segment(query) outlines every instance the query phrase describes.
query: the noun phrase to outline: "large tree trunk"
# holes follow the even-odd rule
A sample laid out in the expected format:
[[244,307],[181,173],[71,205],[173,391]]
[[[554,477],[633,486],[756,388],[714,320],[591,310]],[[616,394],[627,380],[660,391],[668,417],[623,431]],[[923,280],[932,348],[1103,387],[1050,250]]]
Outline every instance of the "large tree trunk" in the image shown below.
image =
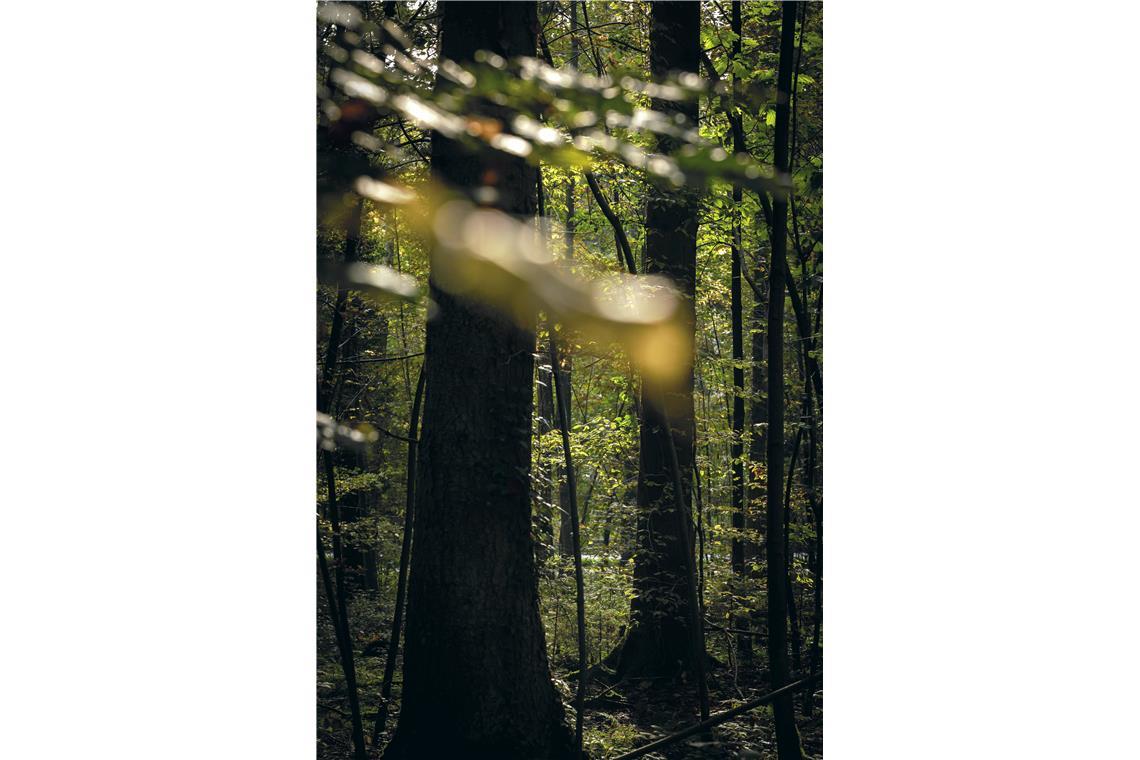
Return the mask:
[[[787,644],[788,574],[784,535],[785,525],[783,496],[784,412],[783,333],[786,277],[787,199],[779,196],[774,199],[771,232],[772,255],[769,269],[767,349],[770,384],[767,404],[769,433],[767,445],[767,474],[768,480],[766,520],[768,641],[768,652],[772,687],[777,689],[787,683],[789,674]],[[775,133],[775,167],[783,173],[789,169],[788,129],[792,55],[797,7],[796,3],[784,3],[782,7],[782,23]],[[772,702],[779,760],[800,760],[802,754],[794,718],[792,695],[787,694]]]
[[[427,377],[407,621],[403,696],[399,724],[385,758],[463,757],[468,758],[570,758],[574,754],[572,737],[550,675],[539,611],[530,522],[529,484],[534,334],[484,306],[433,287],[430,294],[438,309],[428,324],[425,357]],[[488,49],[504,57],[534,55],[538,10],[535,2],[442,2],[441,55],[462,62],[472,61],[476,49]],[[518,214],[535,213],[537,171],[521,160],[495,155],[470,153],[436,133],[432,138],[433,170],[437,179],[458,187],[473,187],[494,176],[501,209]]]
[[[696,673],[690,620],[694,618],[686,588],[688,580],[685,546],[693,542],[680,533],[682,525],[689,526],[689,514],[678,520],[678,509],[684,510],[684,494],[676,494],[670,467],[669,431],[661,401],[665,397],[683,492],[691,490],[693,451],[693,375],[691,370],[678,386],[662,389],[649,379],[643,380],[638,495],[637,549],[634,571],[635,596],[631,603],[631,625],[616,662],[621,676],[674,676],[685,670]],[[687,330],[694,330],[695,261],[698,204],[692,189],[667,190],[653,185],[650,191],[646,219],[645,272],[665,274],[686,298]],[[650,57],[652,74],[657,78],[677,70],[696,72],[699,60],[699,4],[687,2],[654,2],[651,7]],[[697,117],[697,105],[657,101],[653,107],[666,112],[681,112],[695,125]],[[672,139],[660,136],[657,148],[666,154],[677,147]]]

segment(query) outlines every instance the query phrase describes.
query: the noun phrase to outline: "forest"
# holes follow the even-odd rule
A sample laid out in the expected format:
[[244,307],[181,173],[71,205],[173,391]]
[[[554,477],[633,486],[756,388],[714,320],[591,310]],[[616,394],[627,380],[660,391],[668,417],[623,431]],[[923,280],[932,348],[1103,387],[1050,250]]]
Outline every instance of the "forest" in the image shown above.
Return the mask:
[[[6,415],[0,759],[250,760],[822,758],[832,756],[884,760],[1080,760],[1137,756],[1135,684],[1140,680],[1136,485],[1140,248],[1130,234],[1140,162],[1135,99],[1140,5],[874,3],[779,2],[590,0],[156,3],[14,4],[2,55],[14,103],[4,114]],[[833,247],[823,299],[823,226]]]
[[804,2],[581,2],[418,2],[318,3],[316,16],[317,178],[316,739],[320,758],[798,758],[823,757],[823,355],[823,5]]

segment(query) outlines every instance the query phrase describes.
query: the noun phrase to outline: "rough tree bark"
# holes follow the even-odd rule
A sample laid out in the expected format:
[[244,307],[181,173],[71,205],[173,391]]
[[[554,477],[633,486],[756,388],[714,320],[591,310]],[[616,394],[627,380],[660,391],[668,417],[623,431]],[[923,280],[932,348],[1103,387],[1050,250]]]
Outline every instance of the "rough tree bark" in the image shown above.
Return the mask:
[[[444,292],[433,285],[430,292],[438,311],[428,323],[425,356],[427,379],[414,529],[415,541],[410,578],[402,705],[398,726],[384,758],[464,757],[469,758],[573,758],[573,739],[550,675],[539,611],[530,522],[529,490],[534,334],[481,304]],[[537,8],[536,2],[441,2],[441,55],[462,62],[473,61],[476,49],[487,49],[505,57],[536,54]],[[433,172],[438,180],[462,188],[491,183],[498,192],[498,208],[517,214],[535,213],[537,171],[521,160],[497,154],[471,154],[438,133],[432,135]]]
[[[684,492],[691,489],[693,450],[693,375],[691,371],[676,387],[660,388],[647,377],[642,385],[637,540],[630,628],[619,650],[615,652],[618,676],[675,676],[684,671],[696,673],[689,597],[685,547],[694,543],[691,535],[682,535],[682,526],[689,526],[688,515],[678,520],[678,511],[684,509]],[[695,324],[694,304],[697,218],[698,205],[692,189],[667,190],[654,186],[650,189],[646,220],[646,272],[667,275],[685,297],[686,328],[691,333]],[[650,59],[652,76],[661,77],[678,70],[696,72],[699,61],[699,7],[698,3],[656,2],[651,5]],[[653,108],[668,112],[680,112],[695,124],[697,117],[697,104],[656,101]],[[670,467],[669,426],[672,430],[682,494],[676,492]],[[666,154],[677,147],[671,138],[658,137],[658,149]],[[663,395],[668,411],[660,409]]]

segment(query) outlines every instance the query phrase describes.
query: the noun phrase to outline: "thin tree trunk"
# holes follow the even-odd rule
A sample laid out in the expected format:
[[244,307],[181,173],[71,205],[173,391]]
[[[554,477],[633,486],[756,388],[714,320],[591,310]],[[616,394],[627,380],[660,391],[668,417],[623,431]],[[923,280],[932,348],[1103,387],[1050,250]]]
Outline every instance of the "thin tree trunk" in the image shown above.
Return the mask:
[[[820,285],[817,303],[816,321],[809,340],[801,340],[800,345],[805,364],[812,372],[812,384],[805,377],[804,402],[808,428],[808,456],[805,468],[805,486],[816,535],[812,545],[811,562],[814,584],[812,645],[809,652],[811,676],[819,673],[822,654],[820,646],[822,618],[822,505],[816,486],[819,464],[816,408],[822,416],[822,380],[818,359],[811,355],[818,339],[822,309],[822,285]],[[804,3],[802,7],[795,73],[791,98],[792,120],[792,153],[790,160],[795,160],[797,102],[799,98],[798,78],[803,55],[803,41],[810,4]],[[807,323],[806,312],[810,303],[811,283],[806,267],[808,262],[800,243],[795,200],[793,196],[790,206],[792,217],[795,246],[804,270],[802,278],[804,317],[797,316],[797,321],[805,324],[800,329],[801,337]],[[802,696],[802,713],[809,717],[813,714],[814,701],[811,693]],[[818,397],[813,401],[813,386]]]
[[[613,229],[617,249],[619,266],[625,267],[630,274],[636,274],[636,267],[629,241],[622,224],[601,189],[595,174],[590,171],[583,172],[592,197],[598,204],[599,208]],[[547,64],[553,67],[555,65],[543,32],[540,36],[542,54]],[[572,65],[577,68],[577,55],[578,51],[576,37],[572,37]],[[572,2],[572,23],[576,23],[576,8],[577,2]],[[603,72],[599,62],[597,72],[600,77]],[[585,13],[585,6],[583,2],[583,12]]]
[[636,273],[636,268],[629,240],[620,221],[602,192],[595,175],[591,172],[584,173],[589,188],[600,209],[613,228],[619,255],[619,265],[624,265],[631,275]]
[[[818,498],[816,483],[818,460],[818,447],[817,426],[810,386],[805,383],[805,403],[808,413],[808,459],[805,469],[805,484],[808,496],[809,508],[813,518],[815,530],[813,573],[814,589],[812,645],[810,651],[810,672],[813,676],[821,670],[822,651],[820,647],[822,616],[823,527],[822,499]],[[813,710],[814,703],[810,694],[805,696],[803,703],[803,714],[810,716]]]
[[335,589],[329,573],[323,544],[318,527],[317,540],[318,565],[325,589],[326,597],[333,623],[343,672],[345,673],[352,726],[353,754],[354,760],[366,760],[367,755],[364,743],[364,737],[358,696],[350,635],[347,626],[347,619],[343,608],[339,602],[339,589]]
[[[318,531],[319,562],[322,568],[331,611],[338,631],[337,641],[347,688],[351,715],[354,756],[357,760],[365,760],[366,752],[347,609],[348,604],[346,582],[344,575],[344,554],[341,540],[340,509],[337,499],[334,452],[318,448],[318,458],[323,465],[328,491],[326,513],[332,524],[335,585],[327,579],[328,571]],[[323,413],[330,413],[335,384],[338,354],[348,297],[347,289],[338,288],[321,381],[318,386],[317,409]],[[364,200],[359,198],[353,208],[345,227],[345,262],[353,262],[357,257]]]
[[[788,269],[786,251],[783,265],[788,273],[788,294],[792,304],[796,328],[800,345],[803,346],[803,356],[811,382],[820,401],[822,404],[822,373],[817,359],[813,354],[815,346],[815,332],[811,329],[810,318],[807,312],[808,305],[806,296],[809,291],[809,280],[806,270],[801,271],[802,288],[804,293],[803,297]],[[760,200],[769,228],[771,228],[773,211],[766,195],[761,193]],[[794,215],[794,196],[789,205]],[[801,254],[800,261],[802,267],[805,262]],[[795,249],[800,252],[798,241]],[[793,224],[792,231],[796,230]]]
[[[546,456],[540,456],[538,466],[534,521],[536,534],[535,553],[537,571],[542,574],[548,571],[547,563],[553,553],[555,540],[552,515],[554,507],[553,494],[554,484],[557,478],[557,471]],[[556,414],[553,397],[553,376],[545,377],[542,362],[536,368],[537,376],[538,434],[540,439],[554,429],[554,422]]]
[[801,657],[801,640],[794,588],[794,580],[791,570],[794,566],[794,558],[790,551],[790,526],[792,521],[791,494],[794,473],[800,449],[803,430],[801,426],[796,432],[791,460],[789,466],[785,486],[784,553],[787,560],[788,569],[785,574],[788,580],[787,585],[788,612],[790,631],[792,659],[792,664],[796,673],[800,673],[802,668]]
[[402,627],[408,571],[413,537],[416,474],[417,470],[418,425],[426,375],[421,365],[408,428],[408,442],[406,477],[406,491],[404,524],[397,582],[395,606],[382,685],[381,700],[372,735],[372,746],[378,746],[380,736],[386,727],[396,660]]
[[[338,364],[337,358],[342,336],[345,313],[347,308],[348,290],[339,286],[337,291],[322,375],[318,387],[317,408],[319,412],[330,413],[332,393],[335,375]],[[359,198],[353,207],[345,227],[345,239],[344,259],[345,263],[354,262],[357,258],[364,202],[364,198]]]
[[[772,264],[769,269],[768,335],[767,339],[770,388],[767,402],[769,429],[767,448],[767,471],[768,481],[766,519],[768,638],[768,651],[772,686],[777,689],[788,682],[787,630],[787,567],[784,552],[784,505],[782,500],[784,430],[783,355],[784,303],[786,280],[787,198],[778,196],[774,200],[771,230]],[[789,165],[788,144],[788,100],[795,35],[796,3],[785,2],[781,7],[782,17],[780,56],[778,70],[775,139],[776,170],[787,173]],[[773,701],[773,711],[779,760],[801,760],[802,753],[794,718],[792,698],[790,694]]]
[[697,533],[699,541],[698,552],[698,582],[699,604],[703,617],[705,606],[704,596],[705,592],[705,550],[704,512],[702,492],[702,483],[699,466],[696,460],[696,451],[694,447],[693,471],[695,486],[696,510],[698,519],[697,524]]
[[[326,450],[323,454],[328,490],[328,507],[332,522],[335,587],[335,596],[330,599],[340,633],[338,640],[342,667],[346,680],[351,717],[354,758],[358,760],[366,760],[367,756],[356,678],[352,643],[347,612],[348,603],[343,566],[343,553],[341,548],[339,510],[337,503],[335,479],[333,471],[333,453]],[[326,562],[318,533],[319,562],[324,566]],[[332,590],[327,582],[327,567],[323,568],[323,575],[326,579],[326,593]]]
[[[561,518],[560,522],[559,551],[561,557],[573,555],[573,533],[577,530],[576,519],[571,515],[570,502],[574,499],[570,492],[570,473],[564,473],[560,489],[559,505]],[[575,182],[572,174],[568,180],[566,191],[566,205],[567,213],[565,239],[565,253],[567,261],[572,261],[574,256],[575,222],[574,218]],[[556,378],[560,375],[567,401],[567,414],[563,418],[559,409],[563,434],[568,436],[570,421],[569,407],[571,395],[572,360],[569,355],[565,357],[565,366],[556,363],[552,356],[552,368]],[[577,23],[577,2],[571,2],[571,44],[572,48],[571,63],[576,68],[578,55],[577,39],[575,35]]]
[[[751,327],[751,351],[752,359],[749,458],[750,466],[765,462],[768,432],[767,425],[767,360],[765,320],[768,300],[766,291],[759,291],[754,302]],[[767,486],[765,477],[753,477],[749,485],[749,501],[746,525],[755,534],[764,535],[764,522],[761,518],[761,508],[766,500]],[[758,545],[750,542],[745,545],[745,557],[749,575],[755,579],[760,573],[752,566],[759,558]],[[751,660],[753,655],[753,637],[740,636],[739,653],[742,660],[746,662]],[[754,270],[755,278],[760,279],[765,273],[761,263],[762,257],[758,252]],[[769,254],[768,263],[772,260]]]
[[[359,294],[351,294],[348,300],[348,313],[352,314],[347,331],[349,335],[343,342],[342,352],[349,357],[361,356],[364,343],[363,334],[368,321],[373,321],[378,329],[375,342],[368,343],[376,348],[382,359],[387,352],[387,320],[380,314],[372,314]],[[378,590],[376,547],[367,544],[345,541],[343,560],[348,592]],[[352,401],[334,415],[348,420],[368,418],[365,405],[360,399],[368,385],[359,371],[360,365],[355,362],[347,363],[339,356],[336,363],[341,382],[349,387],[359,388]],[[380,494],[378,487],[342,495],[338,502],[341,522],[348,526],[366,517],[379,502]],[[380,441],[372,447],[335,452],[339,465],[363,471],[379,472],[383,467],[385,455],[384,442]],[[381,429],[389,429],[383,405],[376,412],[376,426]],[[381,376],[376,383],[379,395],[383,396],[387,390],[387,382]]]
[[575,743],[577,754],[582,753],[584,707],[585,693],[588,679],[584,584],[577,501],[576,481],[569,435],[569,409],[568,388],[564,374],[559,369],[560,364],[556,338],[551,331],[549,338],[549,348],[552,362],[564,458],[565,473],[569,498],[568,503],[571,520],[572,551],[574,563],[576,590],[578,662],[578,678],[576,694]]
[[[788,273],[789,285],[787,289],[792,306],[799,340],[810,349],[814,348],[813,334],[811,330],[805,304],[801,302],[799,291]],[[810,378],[818,396],[822,400],[822,375],[818,362],[809,352],[806,356]],[[759,198],[767,226],[771,229],[773,222],[773,208],[766,194],[760,193]],[[787,271],[786,250],[786,245],[782,264]]]
[[[746,498],[746,486],[744,460],[744,427],[745,407],[744,403],[743,330],[741,225],[740,218],[743,197],[741,184],[735,182],[732,189],[733,211],[731,250],[731,322],[733,395],[731,420],[732,524],[734,534],[731,545],[731,564],[736,583],[737,594],[742,591],[742,582],[746,575],[744,530],[746,526],[745,502]],[[741,57],[742,32],[741,6],[738,1],[732,4],[732,30],[735,36],[732,46],[733,61]],[[741,116],[735,113],[730,121],[734,154],[746,153]],[[748,616],[736,615],[733,624],[740,629],[748,629]],[[733,75],[733,102],[739,102],[740,96],[739,76]],[[737,649],[751,648],[751,637],[739,636]]]

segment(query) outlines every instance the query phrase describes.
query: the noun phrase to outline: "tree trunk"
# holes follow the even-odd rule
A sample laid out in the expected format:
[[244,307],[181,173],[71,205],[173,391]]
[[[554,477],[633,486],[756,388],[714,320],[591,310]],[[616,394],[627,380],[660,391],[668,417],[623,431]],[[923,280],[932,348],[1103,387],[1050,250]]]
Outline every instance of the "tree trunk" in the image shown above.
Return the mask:
[[417,470],[417,435],[420,411],[424,390],[425,374],[421,366],[408,426],[407,475],[404,524],[397,580],[396,598],[381,692],[381,702],[374,725],[372,740],[373,747],[378,744],[380,735],[386,728],[393,679],[403,621],[408,571],[414,530],[415,482]]
[[[742,534],[746,526],[745,498],[746,486],[744,462],[744,372],[743,363],[742,244],[740,213],[743,198],[741,185],[735,182],[732,189],[733,211],[731,290],[731,318],[733,371],[732,430],[731,456],[732,462],[732,526],[735,532],[731,546],[731,564],[738,594],[744,590],[742,582],[746,575],[745,542]],[[741,57],[742,26],[740,2],[733,2],[732,7],[732,30],[735,36],[732,46],[733,61]],[[742,120],[740,114],[734,114],[730,122],[734,154],[746,153]],[[737,650],[751,656],[751,636],[741,633],[737,638]],[[739,615],[734,618],[733,626],[742,630],[748,630],[748,616]],[[733,99],[738,102],[740,95],[739,77],[733,74]]]
[[794,590],[794,575],[791,571],[794,566],[793,556],[790,546],[790,530],[793,514],[791,492],[795,470],[802,438],[803,430],[801,426],[796,432],[785,485],[784,500],[784,552],[788,569],[787,576],[787,596],[792,658],[792,665],[797,674],[802,670],[801,653],[802,644],[800,633],[800,626]]
[[[810,387],[805,385],[805,394],[809,417],[808,422],[808,459],[805,469],[805,484],[808,495],[809,509],[812,515],[816,534],[813,553],[811,560],[814,584],[812,645],[809,651],[810,673],[813,677],[820,671],[822,652],[820,646],[822,615],[822,534],[823,530],[822,511],[822,500],[817,497],[816,484],[816,474],[818,465],[816,421]],[[810,717],[815,703],[809,691],[803,697],[803,713]]]
[[[559,536],[559,555],[567,559],[573,555],[573,523],[570,507],[569,474],[564,472],[560,481],[559,496],[560,529]],[[566,206],[567,216],[565,230],[565,253],[567,261],[574,259],[575,219],[575,178],[571,173],[566,188]],[[562,364],[556,367],[552,365],[553,371],[558,372],[563,383],[568,409],[570,404],[572,383],[572,362],[571,355],[568,350],[562,354]],[[577,2],[570,2],[570,20],[571,66],[578,68],[577,14],[578,6]],[[560,424],[569,425],[569,411],[565,422]],[[563,429],[563,434],[569,435],[569,427]]]
[[[817,487],[820,464],[818,453],[819,442],[817,432],[816,406],[812,396],[812,387],[805,382],[805,406],[807,410],[808,444],[808,458],[805,469],[805,487],[807,492],[809,509],[815,529],[815,539],[811,546],[811,553],[809,560],[812,570],[814,583],[812,643],[809,652],[809,670],[813,677],[820,671],[822,654],[820,646],[822,618],[822,579],[823,547],[822,540],[823,526],[822,503]],[[812,715],[814,704],[811,692],[804,695],[803,704],[803,712],[808,718]],[[818,311],[815,330],[818,334],[820,313]],[[822,289],[818,298],[822,301]]]
[[318,567],[324,587],[327,602],[332,620],[343,672],[345,674],[352,726],[353,756],[355,760],[365,760],[367,756],[364,740],[363,727],[356,682],[351,637],[348,628],[345,609],[340,603],[338,590],[334,586],[328,568],[323,544],[318,526],[317,545]]
[[[539,462],[534,499],[534,528],[536,537],[534,550],[537,570],[541,575],[546,569],[547,562],[552,554],[555,540],[552,517],[553,509],[553,489],[557,476],[557,469],[547,457],[541,457]],[[544,372],[541,357],[537,372],[538,435],[541,438],[554,429],[555,412],[553,396],[553,374]],[[545,353],[540,356],[548,358]]]
[[564,382],[566,375],[559,369],[560,361],[556,338],[552,331],[549,336],[549,351],[552,362],[559,422],[563,449],[565,474],[569,497],[567,505],[571,519],[570,524],[576,591],[576,622],[578,669],[575,702],[575,750],[580,755],[582,748],[585,693],[588,683],[584,583],[577,503],[576,474],[573,462],[569,432],[569,419],[570,415],[568,389]]
[[[343,354],[348,357],[360,357],[366,344],[377,348],[379,358],[386,355],[387,320],[373,313],[358,294],[349,296],[348,313],[352,315],[347,331],[349,336],[344,342]],[[350,590],[376,591],[378,587],[376,548],[364,543],[346,540],[343,548],[346,581]],[[380,488],[373,488],[342,495],[338,503],[341,522],[349,526],[369,516],[380,503]],[[336,452],[337,465],[360,471],[381,472],[384,462],[384,440],[366,449],[349,449]],[[355,401],[332,415],[346,422],[367,420],[367,410],[372,408],[367,395],[353,393]],[[367,379],[360,370],[362,365],[338,363],[342,386],[350,391],[367,383]],[[361,336],[370,320],[380,328],[375,342],[365,341]],[[374,410],[381,428],[390,428],[382,403]],[[387,388],[383,379],[376,379],[380,397],[386,395]],[[362,214],[358,213],[354,221],[356,226],[355,235],[359,240]]]
[[[550,676],[538,604],[529,504],[534,333],[483,305],[439,290],[433,283],[430,292],[438,311],[428,323],[425,356],[427,379],[414,529],[415,541],[410,578],[402,705],[398,726],[384,758],[573,758],[573,738]],[[479,48],[507,57],[536,54],[537,3],[445,2],[441,4],[441,55],[465,64]],[[458,188],[477,186],[493,176],[500,209],[517,214],[535,213],[537,171],[521,160],[497,154],[472,154],[436,132],[432,137],[432,161],[435,178]]]
[[[620,676],[675,676],[684,671],[697,674],[690,621],[696,612],[689,609],[686,545],[693,545],[692,536],[680,533],[689,524],[687,514],[678,519],[684,508],[683,494],[691,488],[693,452],[693,375],[691,370],[677,387],[662,388],[646,378],[641,389],[641,412],[637,539],[630,627],[616,660]],[[697,218],[698,205],[692,189],[667,190],[655,185],[650,188],[646,220],[645,272],[667,275],[684,296],[687,327],[691,335],[695,322],[694,304]],[[662,77],[675,70],[696,72],[699,59],[699,4],[684,2],[655,2],[651,4],[650,60],[652,76]],[[662,111],[683,113],[694,125],[697,119],[697,104],[655,101],[653,107]],[[670,464],[669,434],[673,437],[681,493],[674,487]],[[658,137],[657,149],[666,154],[677,147],[672,138]],[[668,410],[660,408],[663,397]]]
[[[334,624],[338,632],[337,642],[348,693],[352,725],[353,755],[356,760],[366,759],[362,717],[360,710],[351,635],[348,620],[348,595],[341,527],[341,513],[337,498],[335,470],[335,452],[318,449],[318,460],[323,465],[328,494],[326,513],[332,525],[333,534],[332,541],[335,583],[330,579],[318,530],[318,558]],[[338,354],[348,297],[347,289],[338,288],[322,376],[318,385],[317,410],[323,413],[332,413]],[[357,257],[364,200],[360,198],[354,205],[345,226],[345,263],[355,261]]]
[[[778,689],[788,683],[787,622],[787,559],[785,555],[783,485],[784,424],[783,359],[784,301],[786,282],[786,250],[788,205],[786,197],[777,196],[774,200],[771,233],[772,256],[769,271],[767,343],[770,385],[767,403],[768,414],[767,471],[768,482],[766,512],[768,651],[772,687]],[[788,104],[795,33],[796,3],[785,2],[782,6],[781,42],[777,83],[778,88],[775,133],[775,157],[777,171],[787,172],[789,167],[788,132],[789,111]],[[788,694],[772,702],[779,760],[801,760],[802,753],[794,718],[792,696]]]
[[[749,453],[748,458],[750,468],[765,462],[767,434],[767,360],[765,319],[767,312],[767,292],[754,300],[751,323],[751,393]],[[750,478],[748,493],[748,506],[746,514],[746,527],[762,537],[765,531],[761,508],[765,504],[767,488],[765,476]],[[758,569],[753,566],[760,559],[758,543],[747,542],[744,547],[744,557],[750,578],[759,577]],[[753,655],[752,637],[741,637],[739,652],[742,660],[749,661]],[[754,268],[754,279],[758,281],[764,276],[765,268],[762,264],[762,254],[758,251]],[[769,251],[768,263],[772,257]]]

